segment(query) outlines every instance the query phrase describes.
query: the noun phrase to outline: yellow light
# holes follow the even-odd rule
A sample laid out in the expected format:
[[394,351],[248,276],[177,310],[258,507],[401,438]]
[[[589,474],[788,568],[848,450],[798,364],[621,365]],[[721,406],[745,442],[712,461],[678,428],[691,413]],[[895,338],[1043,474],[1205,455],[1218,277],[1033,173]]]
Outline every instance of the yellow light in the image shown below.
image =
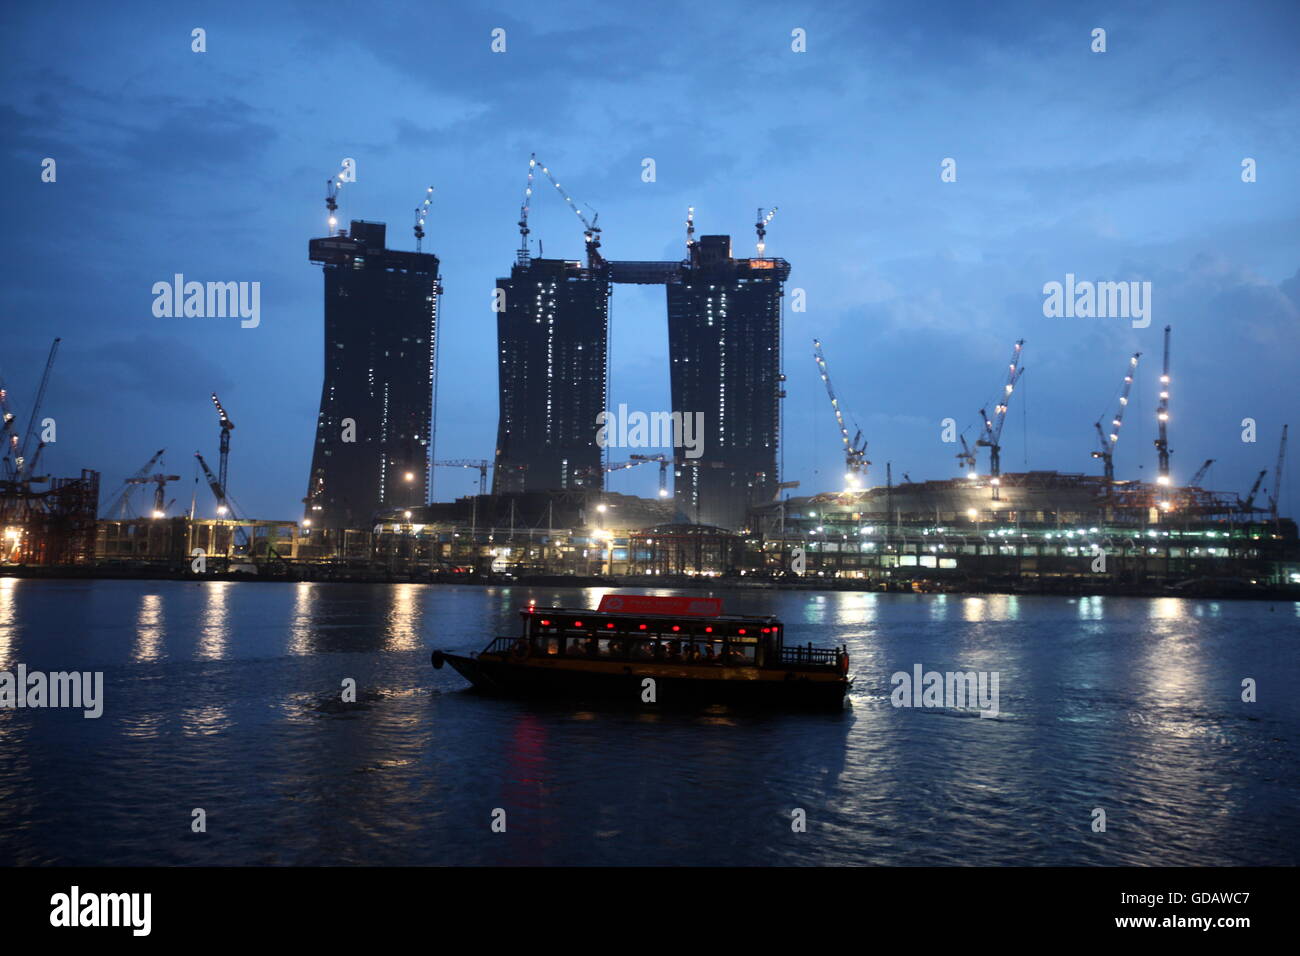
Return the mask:
[[976,519],[977,513],[975,509],[972,508],[967,510],[967,516],[972,520]]

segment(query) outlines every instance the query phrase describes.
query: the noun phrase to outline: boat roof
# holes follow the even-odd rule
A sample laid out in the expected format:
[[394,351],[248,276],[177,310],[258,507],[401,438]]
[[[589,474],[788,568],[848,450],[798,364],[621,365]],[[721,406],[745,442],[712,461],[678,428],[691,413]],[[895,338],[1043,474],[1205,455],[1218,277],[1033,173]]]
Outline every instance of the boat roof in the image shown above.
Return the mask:
[[572,614],[619,620],[649,617],[662,620],[747,622],[768,623],[777,622],[775,615],[740,615],[723,613],[721,598],[707,598],[651,595],[604,595],[597,609],[585,608],[569,608],[557,606],[543,607],[531,604],[520,612],[525,615],[546,611],[559,614]]

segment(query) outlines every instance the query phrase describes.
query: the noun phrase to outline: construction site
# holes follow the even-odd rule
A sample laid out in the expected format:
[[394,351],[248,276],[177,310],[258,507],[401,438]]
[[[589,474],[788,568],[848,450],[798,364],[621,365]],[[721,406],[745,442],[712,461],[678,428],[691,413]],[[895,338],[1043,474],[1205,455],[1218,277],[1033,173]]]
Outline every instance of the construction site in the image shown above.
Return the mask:
[[[501,390],[502,423],[494,456],[471,459],[433,458],[438,259],[420,250],[433,187],[415,213],[416,253],[387,249],[384,224],[353,220],[351,234],[335,226],[339,180],[328,181],[329,236],[311,240],[310,257],[325,273],[327,305],[327,362],[316,448],[300,519],[271,520],[248,515],[230,493],[230,448],[236,424],[216,393],[208,395],[217,441],[215,472],[200,450],[184,458],[195,476],[189,502],[171,496],[182,477],[161,448],[101,500],[99,473],[83,469],[76,478],[41,474],[42,454],[53,438],[41,413],[61,340],[53,340],[24,428],[0,378],[4,455],[0,494],[0,575],[253,579],[765,587],[1300,597],[1300,548],[1295,521],[1279,513],[1288,430],[1282,425],[1275,458],[1244,494],[1201,487],[1214,459],[1206,460],[1185,483],[1175,485],[1169,465],[1170,327],[1165,326],[1155,420],[1155,482],[1117,478],[1114,459],[1142,355],[1135,352],[1119,375],[1114,414],[1094,423],[1096,474],[1050,471],[1002,472],[1002,432],[1023,371],[1024,339],[1015,342],[994,399],[980,408],[975,439],[945,428],[958,475],[947,479],[914,481],[889,461],[869,479],[868,445],[837,397],[822,343],[814,339],[806,375],[815,364],[837,432],[844,477],[841,486],[795,497],[799,483],[776,475],[775,435],[760,440],[766,457],[698,462],[673,449],[614,460],[583,432],[606,396],[604,351],[592,367],[594,403],[568,397],[572,450],[554,451],[551,393]],[[607,289],[617,282],[666,285],[670,320],[696,377],[682,381],[683,408],[731,387],[730,404],[761,409],[746,427],[763,434],[777,423],[787,377],[779,356],[780,288],[790,264],[765,257],[765,235],[776,209],[757,212],[757,258],[732,259],[730,236],[694,237],[694,211],[687,212],[686,258],[680,262],[609,262],[599,255],[600,231],[534,157],[520,222],[521,246],[510,280],[540,290],[502,317],[502,376],[575,382],[573,368],[535,369],[525,363],[553,349],[510,339],[513,320],[528,330],[559,309],[586,309],[575,355],[604,349]],[[714,289],[725,283],[778,345],[770,373],[747,381],[702,371],[719,332],[691,338],[690,317],[715,309]],[[527,221],[535,166],[542,170],[582,222],[588,264],[530,258]],[[477,471],[478,492],[446,503],[428,501],[436,469]],[[659,472],[656,498],[607,492],[608,474],[651,465]],[[406,310],[383,342],[367,339],[366,301],[398,298]],[[375,400],[377,439],[353,443],[344,414]],[[373,354],[382,347],[389,366],[352,368],[339,356]],[[552,273],[569,275],[566,300],[551,296]],[[332,404],[351,387],[358,394],[337,411]]]

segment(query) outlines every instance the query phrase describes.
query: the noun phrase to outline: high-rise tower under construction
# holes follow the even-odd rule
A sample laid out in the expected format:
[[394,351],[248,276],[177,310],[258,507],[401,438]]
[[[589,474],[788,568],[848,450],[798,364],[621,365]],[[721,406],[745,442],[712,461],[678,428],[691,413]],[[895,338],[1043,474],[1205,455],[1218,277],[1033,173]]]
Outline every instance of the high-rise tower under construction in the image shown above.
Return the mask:
[[693,459],[676,452],[677,475],[676,492],[680,509],[695,522],[733,529],[744,528],[748,509],[771,501],[777,490],[781,384],[780,359],[782,286],[791,271],[788,261],[775,258],[733,259],[730,236],[705,236],[690,244],[690,255],[667,286],[668,323],[672,406],[683,414],[703,412],[704,429],[701,456]]
[[439,261],[433,254],[385,249],[385,224],[353,220],[348,234],[310,240],[309,259],[323,265],[325,300],[324,377],[305,513],[316,528],[365,528],[377,512],[422,505],[427,499],[432,395],[436,350]]

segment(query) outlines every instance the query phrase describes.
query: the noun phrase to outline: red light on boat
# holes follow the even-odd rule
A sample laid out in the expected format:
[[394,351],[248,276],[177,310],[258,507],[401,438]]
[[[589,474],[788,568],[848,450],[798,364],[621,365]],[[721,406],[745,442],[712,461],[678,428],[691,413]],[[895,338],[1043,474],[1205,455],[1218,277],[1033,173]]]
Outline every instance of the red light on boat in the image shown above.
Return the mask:
[[673,626],[672,629],[675,632],[680,631],[680,627],[678,626]]
[[541,625],[546,626],[550,625],[550,621],[545,619],[540,621]]
[[743,635],[747,632],[744,628],[740,628],[738,631],[739,634]]
[[613,629],[615,625],[611,622],[610,622],[606,624],[606,628],[609,629]]
[[640,630],[646,630],[647,626],[646,624],[640,624],[639,627]]
[[712,627],[706,627],[705,630],[706,633],[712,633],[713,629]]
[[762,634],[763,633],[769,633],[771,632],[771,628],[766,627],[761,629]]
[[573,625],[575,627],[582,627],[582,622],[580,621],[575,621]]

